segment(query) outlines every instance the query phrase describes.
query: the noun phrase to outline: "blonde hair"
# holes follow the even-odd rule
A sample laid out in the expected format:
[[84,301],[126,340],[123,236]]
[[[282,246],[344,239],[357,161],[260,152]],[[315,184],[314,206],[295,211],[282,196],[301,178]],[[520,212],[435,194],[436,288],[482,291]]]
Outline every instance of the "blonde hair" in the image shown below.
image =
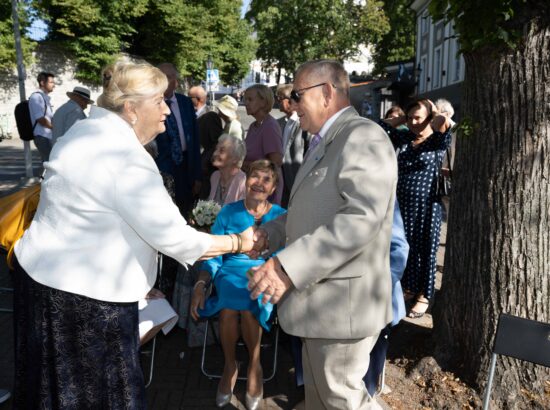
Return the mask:
[[143,100],[165,91],[168,85],[168,82],[165,74],[157,68],[145,62],[139,62],[135,63],[125,59],[120,59],[112,65],[105,68],[103,72],[109,76],[104,76],[104,86],[103,93],[98,99],[97,104],[101,107],[116,112],[121,112],[126,101],[128,101],[136,104]]
[[273,93],[271,89],[265,85],[261,84],[255,84],[245,89],[245,94],[253,90],[257,93],[258,97],[265,102],[266,113],[268,113],[272,110],[274,103],[274,97]]

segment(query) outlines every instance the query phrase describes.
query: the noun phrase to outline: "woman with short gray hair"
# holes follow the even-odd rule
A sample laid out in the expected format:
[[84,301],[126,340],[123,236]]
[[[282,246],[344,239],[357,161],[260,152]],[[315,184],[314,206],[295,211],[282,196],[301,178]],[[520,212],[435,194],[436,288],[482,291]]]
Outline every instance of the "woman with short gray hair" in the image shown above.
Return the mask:
[[210,180],[211,187],[211,191],[208,199],[213,200],[222,206],[229,203],[244,199],[246,190],[245,186],[246,176],[244,172],[240,170],[244,159],[246,155],[246,147],[243,141],[227,134],[222,134],[218,141],[216,148],[212,156],[212,163],[218,170],[213,173]]

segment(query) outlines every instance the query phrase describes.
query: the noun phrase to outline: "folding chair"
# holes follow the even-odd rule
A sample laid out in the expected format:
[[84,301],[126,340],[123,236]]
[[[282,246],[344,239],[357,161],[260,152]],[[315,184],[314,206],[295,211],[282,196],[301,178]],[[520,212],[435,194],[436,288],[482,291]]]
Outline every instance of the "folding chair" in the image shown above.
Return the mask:
[[487,410],[489,406],[491,391],[496,364],[497,355],[503,355],[540,365],[550,368],[550,324],[526,319],[506,314],[500,314],[493,348],[487,385],[485,391],[483,405],[483,410]]
[[[148,376],[147,381],[144,388],[148,388],[152,381],[154,369],[154,365],[156,346],[156,340],[157,336],[155,336],[151,342],[152,346],[150,350],[142,350],[141,353],[142,355],[151,357],[150,362]],[[163,256],[160,252],[157,255],[157,273],[159,278],[161,277],[163,264]]]
[[[275,314],[270,333],[263,332],[262,339],[269,337],[269,335],[273,339],[271,343],[269,341],[265,341],[260,345],[260,349],[266,349],[271,347],[273,348],[272,371],[268,376],[263,378],[263,383],[270,381],[275,375],[277,367],[277,355],[278,351],[279,329],[277,317]],[[207,370],[205,365],[206,359],[206,351],[209,328],[212,331],[217,345],[221,347],[221,345],[215,333],[212,319],[207,319],[205,329],[203,343],[201,362],[201,370],[204,375],[210,379],[219,379],[223,375],[220,373],[211,373]],[[247,380],[247,376],[239,376],[237,380]],[[239,341],[237,346],[244,346],[244,342]]]

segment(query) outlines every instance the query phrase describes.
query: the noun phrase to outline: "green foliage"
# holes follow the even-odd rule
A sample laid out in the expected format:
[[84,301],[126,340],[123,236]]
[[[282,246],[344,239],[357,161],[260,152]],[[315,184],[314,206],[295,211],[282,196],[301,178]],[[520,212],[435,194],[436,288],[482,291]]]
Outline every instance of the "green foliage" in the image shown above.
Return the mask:
[[521,37],[522,31],[521,21],[523,13],[528,6],[528,0],[487,0],[482,2],[475,0],[432,0],[429,9],[432,16],[436,19],[442,18],[448,21],[454,21],[455,30],[458,34],[460,39],[461,51],[468,52],[483,48],[484,46],[515,47]]
[[[13,24],[11,16],[12,14],[11,1],[5,0],[0,3],[0,71],[12,71],[16,66],[16,55],[14,33]],[[19,15],[21,36],[21,44],[23,53],[23,57],[26,64],[32,63],[32,52],[34,51],[36,44],[24,36],[25,32],[29,25],[29,19],[22,4],[21,3],[18,11]]]
[[415,36],[416,24],[415,13],[409,6],[411,0],[385,0],[383,8],[385,14],[389,20],[390,29],[374,47],[373,59],[375,64],[374,73],[381,74],[385,66],[398,62],[411,59],[415,56]]
[[381,1],[331,0],[253,0],[246,17],[253,22],[259,44],[257,56],[263,60],[266,67],[275,66],[288,72],[294,71],[300,63],[317,58],[330,58],[341,60],[358,55],[360,44],[376,44],[389,29],[388,20],[384,14]]
[[164,1],[151,1],[150,8],[137,23],[138,34],[131,50],[136,54],[146,56],[148,60],[157,63],[165,61],[173,62],[178,68],[182,76],[204,79],[207,59],[211,55],[215,68],[219,69],[222,80],[229,84],[237,83],[248,71],[250,61],[254,58],[256,44],[252,37],[251,25],[240,19],[241,0],[196,1],[166,0]]
[[136,32],[133,26],[134,20],[146,12],[149,0],[34,0],[33,6],[50,25],[49,39],[58,41],[60,45],[69,50],[74,54],[77,65],[75,77],[84,82],[97,84],[101,82],[100,74],[101,68],[113,61],[119,53],[127,48],[132,37]]

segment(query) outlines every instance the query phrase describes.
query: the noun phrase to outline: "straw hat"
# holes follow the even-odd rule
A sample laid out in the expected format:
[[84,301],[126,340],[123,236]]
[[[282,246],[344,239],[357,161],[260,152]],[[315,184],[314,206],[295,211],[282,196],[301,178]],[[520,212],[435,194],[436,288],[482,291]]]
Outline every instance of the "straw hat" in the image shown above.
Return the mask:
[[238,104],[236,100],[232,97],[228,95],[224,95],[220,100],[212,102],[213,104],[222,114],[226,115],[229,119],[233,120],[237,118],[237,114]]
[[91,92],[87,88],[76,86],[73,90],[66,93],[69,98],[73,96],[78,96],[85,99],[89,104],[93,104],[95,102],[90,98],[91,96]]

